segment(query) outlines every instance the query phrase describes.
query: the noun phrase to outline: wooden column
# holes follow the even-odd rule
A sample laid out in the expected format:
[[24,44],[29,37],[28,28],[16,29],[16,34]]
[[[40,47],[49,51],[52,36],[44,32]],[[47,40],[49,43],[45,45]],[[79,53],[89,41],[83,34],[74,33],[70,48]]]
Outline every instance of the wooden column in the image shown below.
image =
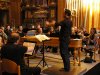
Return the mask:
[[20,25],[20,9],[21,11],[20,6],[20,0],[15,0],[17,1],[12,0],[10,3],[9,8],[10,6],[9,11],[9,13],[10,23],[16,26],[16,25]]
[[58,22],[62,20],[63,20],[63,16],[65,5],[66,0],[58,0]]

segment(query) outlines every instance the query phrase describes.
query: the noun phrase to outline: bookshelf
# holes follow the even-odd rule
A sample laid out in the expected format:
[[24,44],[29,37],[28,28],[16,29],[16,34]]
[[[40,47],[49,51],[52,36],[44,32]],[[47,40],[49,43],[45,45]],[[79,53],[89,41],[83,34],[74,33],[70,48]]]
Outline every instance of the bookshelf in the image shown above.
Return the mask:
[[21,5],[21,16],[22,24],[34,24],[35,26],[36,22],[40,22],[42,26],[43,24],[44,26],[44,21],[47,19],[52,18],[56,19],[57,22],[57,0],[22,0]]

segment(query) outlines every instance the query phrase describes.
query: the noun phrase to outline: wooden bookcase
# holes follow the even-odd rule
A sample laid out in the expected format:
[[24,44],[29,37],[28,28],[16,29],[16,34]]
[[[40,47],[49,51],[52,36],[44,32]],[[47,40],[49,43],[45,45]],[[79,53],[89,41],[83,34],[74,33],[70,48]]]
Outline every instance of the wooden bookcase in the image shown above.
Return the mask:
[[34,24],[34,25],[38,22],[39,22],[43,25],[44,25],[44,21],[47,19],[52,19],[52,18],[56,20],[57,22],[57,0],[22,0],[21,5],[21,16],[22,24]]

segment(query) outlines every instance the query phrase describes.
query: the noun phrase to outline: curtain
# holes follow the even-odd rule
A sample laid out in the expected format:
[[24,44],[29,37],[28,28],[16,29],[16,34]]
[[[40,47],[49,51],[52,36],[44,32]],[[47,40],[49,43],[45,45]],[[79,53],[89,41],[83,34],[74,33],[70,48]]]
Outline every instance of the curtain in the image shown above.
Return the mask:
[[92,27],[93,27],[97,29],[98,30],[99,29],[100,31],[100,0],[66,0],[65,7],[66,8],[71,10],[72,12],[72,17],[73,25],[81,28],[86,28],[89,32]]

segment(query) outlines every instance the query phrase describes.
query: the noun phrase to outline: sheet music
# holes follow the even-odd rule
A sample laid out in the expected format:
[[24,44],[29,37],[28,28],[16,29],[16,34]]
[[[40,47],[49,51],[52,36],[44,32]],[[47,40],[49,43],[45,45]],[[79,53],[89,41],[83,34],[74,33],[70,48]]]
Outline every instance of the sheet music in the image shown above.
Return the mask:
[[50,40],[50,38],[45,35],[41,34],[37,35],[34,36],[41,42],[46,40]]
[[28,49],[32,50],[27,52],[24,54],[32,55],[33,52],[35,47],[35,43],[29,42],[25,42],[24,41],[23,46],[29,47],[28,48]]

